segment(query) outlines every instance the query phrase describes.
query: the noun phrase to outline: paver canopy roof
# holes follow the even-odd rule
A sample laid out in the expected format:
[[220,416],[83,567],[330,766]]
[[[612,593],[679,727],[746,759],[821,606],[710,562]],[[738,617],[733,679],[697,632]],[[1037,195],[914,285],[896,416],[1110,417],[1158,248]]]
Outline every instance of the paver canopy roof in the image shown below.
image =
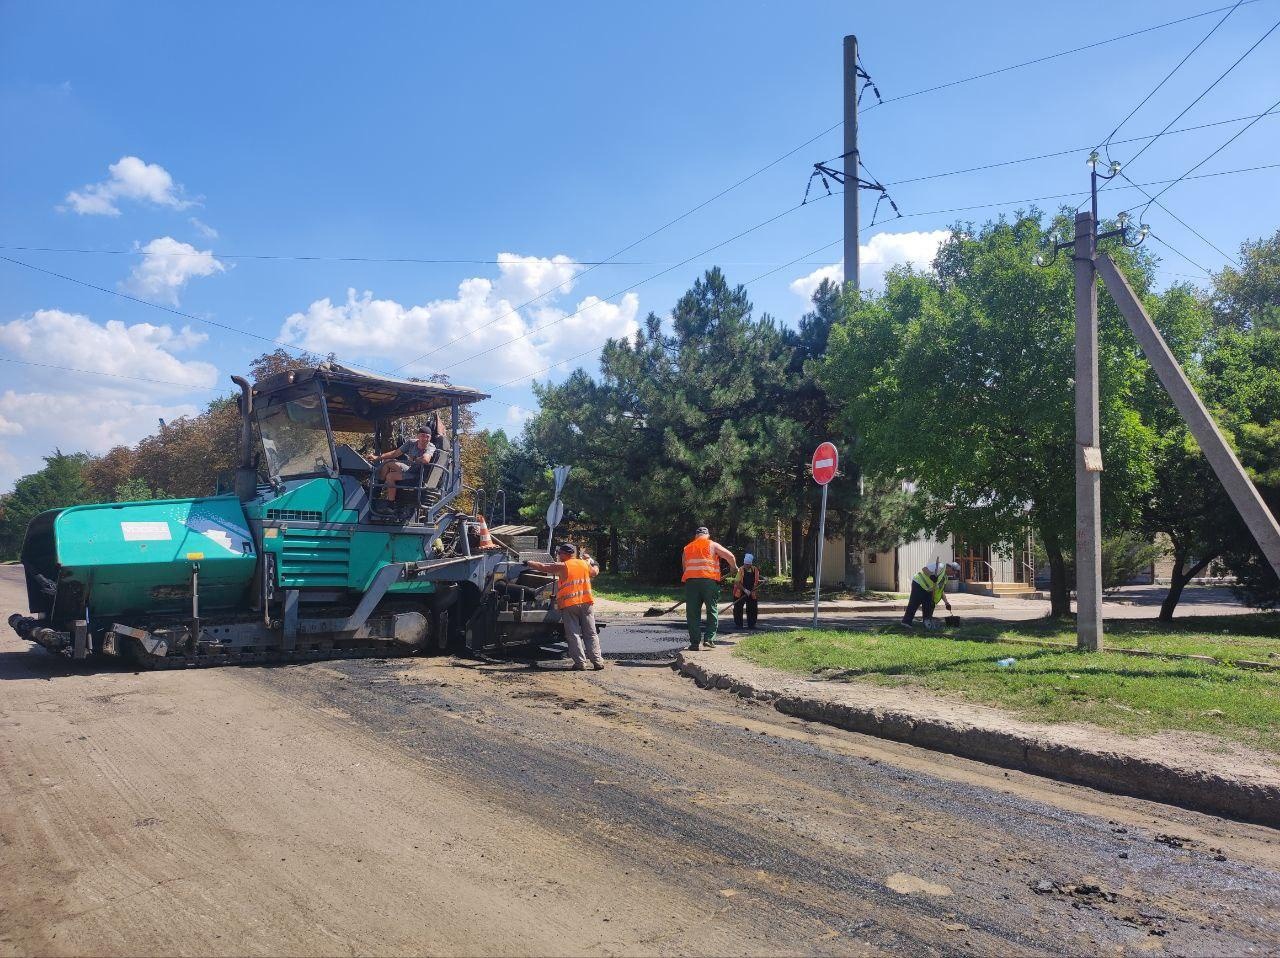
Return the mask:
[[312,382],[318,383],[325,394],[331,427],[339,431],[367,431],[376,420],[393,420],[447,407],[454,403],[467,404],[489,398],[488,394],[466,387],[437,382],[417,382],[359,371],[334,363],[291,370],[267,377],[254,385],[255,406],[259,397],[266,401],[275,394],[293,390],[298,386]]

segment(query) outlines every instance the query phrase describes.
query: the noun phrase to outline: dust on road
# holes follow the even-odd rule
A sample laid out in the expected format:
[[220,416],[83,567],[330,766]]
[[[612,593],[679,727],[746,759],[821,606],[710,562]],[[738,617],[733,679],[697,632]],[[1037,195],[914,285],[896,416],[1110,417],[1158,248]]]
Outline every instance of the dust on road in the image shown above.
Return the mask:
[[[679,644],[678,626],[639,624],[610,635],[613,663],[603,673],[573,673],[529,663],[464,663],[447,659],[373,660],[171,673],[83,672],[6,635],[0,653],[0,951],[13,954],[240,953],[838,954],[893,953],[1240,953],[1280,949],[1280,873],[1276,832],[1046,781],[805,723],[723,693],[703,692],[667,669],[663,650]],[[10,569],[0,569],[0,608],[20,608]]]

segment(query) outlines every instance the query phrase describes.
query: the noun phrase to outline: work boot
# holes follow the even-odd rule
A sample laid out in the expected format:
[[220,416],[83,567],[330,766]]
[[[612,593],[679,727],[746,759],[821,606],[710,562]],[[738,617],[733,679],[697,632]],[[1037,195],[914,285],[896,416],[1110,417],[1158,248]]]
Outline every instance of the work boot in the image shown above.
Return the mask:
[[585,663],[581,662],[574,662],[570,670],[579,671],[585,671]]
[[602,660],[597,660],[592,663],[593,669],[598,671],[605,669],[605,662]]
[[711,637],[705,637],[703,641],[704,646],[709,649],[716,647],[716,642],[715,638]]
[[693,651],[703,651],[703,646],[701,642],[695,642],[688,645],[688,650]]

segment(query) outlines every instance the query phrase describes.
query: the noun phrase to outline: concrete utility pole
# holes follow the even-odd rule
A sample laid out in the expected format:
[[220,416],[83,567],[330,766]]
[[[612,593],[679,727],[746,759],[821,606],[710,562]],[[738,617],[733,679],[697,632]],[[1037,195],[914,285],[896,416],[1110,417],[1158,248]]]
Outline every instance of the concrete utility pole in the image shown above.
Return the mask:
[[860,289],[858,236],[859,232],[859,173],[857,127],[858,78],[857,61],[857,38],[853,35],[846,35],[843,41],[844,152],[845,190],[844,195],[844,279],[856,290]]
[[[844,194],[844,276],[846,284],[851,284],[854,291],[860,290],[859,237],[859,209],[860,187],[857,128],[857,116],[859,81],[856,35],[846,35],[843,40],[844,154],[845,189]],[[853,584],[856,591],[863,592],[866,588],[866,577],[860,549],[846,549],[846,563],[850,557],[854,559]],[[859,494],[863,488],[859,469]]]
[[1276,574],[1280,577],[1280,526],[1263,501],[1248,475],[1185,375],[1157,328],[1152,322],[1126,280],[1106,253],[1097,257],[1098,268],[1108,289],[1146,356],[1235,506]]
[[1098,306],[1094,258],[1096,250],[1096,209],[1076,215],[1073,253],[1075,280],[1075,394],[1076,412],[1075,433],[1076,542],[1075,555],[1077,590],[1077,645],[1080,650],[1099,651],[1103,644],[1101,561],[1101,472],[1099,392],[1098,387]]

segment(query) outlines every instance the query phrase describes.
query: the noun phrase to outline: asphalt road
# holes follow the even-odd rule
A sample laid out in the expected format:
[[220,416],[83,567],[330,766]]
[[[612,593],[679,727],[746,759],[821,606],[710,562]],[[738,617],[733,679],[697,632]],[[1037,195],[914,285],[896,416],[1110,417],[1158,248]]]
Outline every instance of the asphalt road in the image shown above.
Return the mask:
[[[334,662],[285,667],[88,675],[6,638],[0,646],[0,903],[0,953],[280,952],[651,954],[1259,954],[1280,952],[1280,836],[1274,831],[1056,783],[803,722],[721,692],[702,691],[668,668],[670,650],[684,643],[680,622],[616,621],[606,632],[606,671],[570,673],[562,660],[478,663],[436,658]],[[12,584],[0,574],[0,598],[13,599]],[[138,795],[156,808],[142,817]]]

